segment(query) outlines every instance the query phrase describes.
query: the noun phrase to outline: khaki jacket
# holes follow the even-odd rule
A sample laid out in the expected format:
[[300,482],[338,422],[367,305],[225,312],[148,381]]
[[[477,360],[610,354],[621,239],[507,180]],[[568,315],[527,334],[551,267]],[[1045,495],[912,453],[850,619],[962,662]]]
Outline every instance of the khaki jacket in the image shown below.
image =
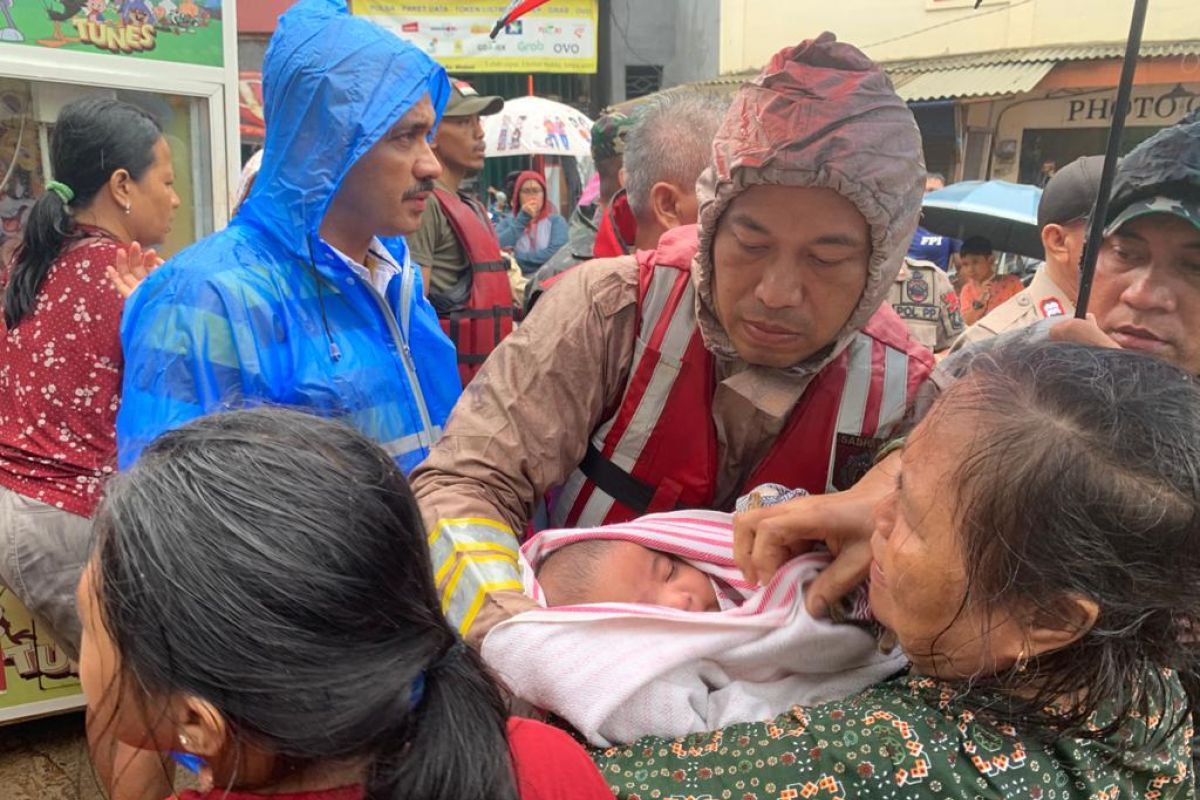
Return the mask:
[[1012,331],[1027,327],[1042,319],[1058,316],[1072,316],[1075,312],[1075,308],[1068,295],[1053,282],[1043,264],[1036,272],[1029,286],[1009,299],[966,330],[953,345],[950,352],[956,352],[966,346]]
[[888,302],[905,322],[913,338],[933,351],[938,352],[950,347],[963,331],[963,322],[956,293],[948,276],[932,262],[907,257],[889,291]]

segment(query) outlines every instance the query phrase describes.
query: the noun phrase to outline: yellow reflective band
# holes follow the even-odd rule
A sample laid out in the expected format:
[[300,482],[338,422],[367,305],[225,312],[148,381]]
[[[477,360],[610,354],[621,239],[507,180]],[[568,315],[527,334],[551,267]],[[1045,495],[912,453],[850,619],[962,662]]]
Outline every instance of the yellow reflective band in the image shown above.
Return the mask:
[[[459,534],[466,534],[465,538],[475,541],[490,541],[497,544],[512,544],[517,538],[511,528],[495,520],[484,518],[470,517],[468,518],[452,518],[439,520],[429,536],[428,542],[431,548],[446,529],[451,528],[449,532],[453,538],[459,538]],[[456,530],[458,528],[466,528],[466,531]]]
[[480,589],[459,626],[459,631],[464,637],[470,629],[479,613],[487,597],[492,593],[503,591],[511,591],[522,592],[524,588],[520,581],[503,581],[484,584]]
[[[520,580],[516,562],[504,554],[483,554],[474,558],[459,560],[453,569],[445,586],[442,590],[442,607],[443,613],[448,613],[453,600],[458,583],[469,568],[478,568],[479,578],[500,578],[504,580]],[[493,562],[486,566],[485,562]],[[500,566],[499,570],[494,568]]]
[[502,554],[515,563],[518,561],[518,554],[515,549],[503,545],[486,542],[466,542],[464,543],[454,543],[452,550],[445,558],[435,575],[435,584],[440,585],[448,572],[455,564],[463,560],[460,556],[466,556],[466,561],[474,558],[471,554],[475,553],[496,554]]

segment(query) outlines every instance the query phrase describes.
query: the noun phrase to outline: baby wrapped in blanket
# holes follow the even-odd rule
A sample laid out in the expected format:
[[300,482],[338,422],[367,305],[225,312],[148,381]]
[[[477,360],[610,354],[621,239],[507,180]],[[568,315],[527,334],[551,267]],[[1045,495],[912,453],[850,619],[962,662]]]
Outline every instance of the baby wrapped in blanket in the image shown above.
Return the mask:
[[535,536],[522,549],[525,591],[542,606],[498,625],[483,641],[483,657],[518,697],[565,720],[597,747],[629,742],[643,736],[674,737],[772,717],[795,705],[809,705],[844,698],[901,670],[907,661],[900,652],[882,653],[875,633],[866,627],[813,618],[804,607],[804,587],[830,560],[826,553],[812,553],[790,561],[765,587],[747,583],[734,563],[732,514],[718,512],[684,511],[646,515],[632,522],[589,529],[549,530]]

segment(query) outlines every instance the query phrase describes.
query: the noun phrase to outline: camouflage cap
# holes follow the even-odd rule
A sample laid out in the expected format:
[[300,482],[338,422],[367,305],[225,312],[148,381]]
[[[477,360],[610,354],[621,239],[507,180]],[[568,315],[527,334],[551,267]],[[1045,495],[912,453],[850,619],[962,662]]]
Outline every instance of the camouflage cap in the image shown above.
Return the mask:
[[1106,236],[1111,235],[1128,222],[1141,217],[1156,214],[1169,214],[1189,222],[1200,231],[1200,200],[1192,199],[1186,200],[1161,195],[1134,201],[1127,206],[1109,223],[1104,232]]
[[612,158],[624,156],[627,135],[635,122],[635,118],[619,112],[612,112],[599,117],[591,128],[591,151],[593,160],[597,162]]

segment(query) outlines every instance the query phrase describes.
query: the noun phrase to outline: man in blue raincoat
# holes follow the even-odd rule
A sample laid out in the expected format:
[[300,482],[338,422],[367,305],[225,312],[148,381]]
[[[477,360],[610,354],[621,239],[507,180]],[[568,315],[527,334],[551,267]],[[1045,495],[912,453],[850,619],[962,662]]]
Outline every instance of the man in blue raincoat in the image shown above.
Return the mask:
[[155,271],[129,300],[120,329],[125,356],[123,399],[117,422],[120,467],[128,467],[156,435],[210,412],[259,403],[279,404],[343,418],[382,444],[406,473],[425,457],[461,391],[453,348],[422,292],[419,269],[410,263],[403,236],[418,229],[426,198],[441,170],[428,142],[451,91],[444,69],[417,48],[368,21],[350,16],[344,0],[302,0],[282,16],[265,58],[264,87],[267,133],[261,170],[252,192],[228,228],[198,242]]

